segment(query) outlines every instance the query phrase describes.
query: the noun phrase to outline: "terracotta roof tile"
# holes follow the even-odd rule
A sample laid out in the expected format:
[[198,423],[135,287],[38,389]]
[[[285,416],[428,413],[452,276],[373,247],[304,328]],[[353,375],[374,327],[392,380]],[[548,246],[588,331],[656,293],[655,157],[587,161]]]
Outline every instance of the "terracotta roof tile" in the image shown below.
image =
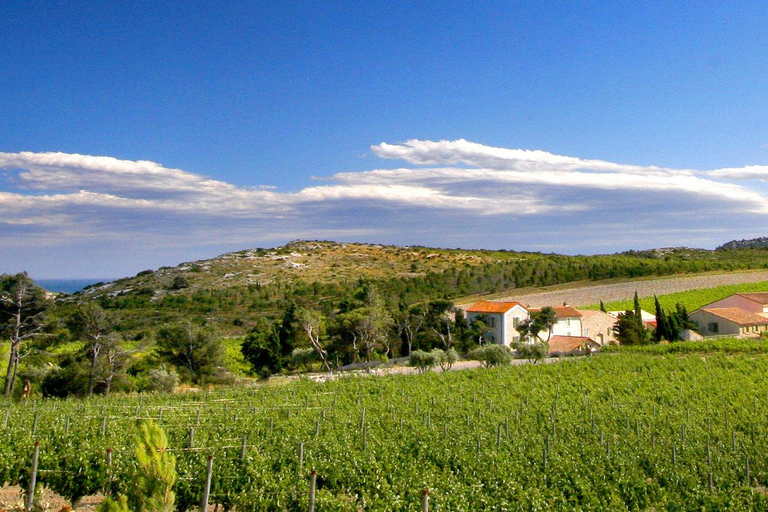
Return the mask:
[[480,301],[471,305],[466,311],[474,313],[505,313],[516,306],[523,306],[518,302],[502,302]]
[[555,307],[551,308],[554,309],[558,318],[575,317],[580,317],[583,315],[579,311],[572,307],[568,306],[564,306],[562,307]]
[[725,319],[743,326],[760,325],[768,325],[768,318],[746,311],[740,308],[704,308],[701,310]]
[[589,345],[596,348],[600,346],[595,341],[588,337],[576,336],[570,336],[552,335],[549,340],[549,353],[570,353],[578,350],[585,345]]

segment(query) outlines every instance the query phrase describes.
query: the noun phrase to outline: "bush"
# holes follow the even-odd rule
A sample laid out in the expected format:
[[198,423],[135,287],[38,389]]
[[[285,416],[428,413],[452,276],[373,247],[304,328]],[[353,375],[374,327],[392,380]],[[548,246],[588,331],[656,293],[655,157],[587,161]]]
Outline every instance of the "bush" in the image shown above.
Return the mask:
[[292,351],[290,363],[294,368],[303,367],[307,372],[311,371],[312,367],[318,360],[316,352],[313,348],[297,348]]
[[431,370],[439,362],[435,352],[443,352],[439,350],[434,350],[431,352],[427,352],[419,350],[411,351],[409,358],[409,364],[417,369],[419,373],[425,373]]
[[179,290],[190,287],[188,281],[184,276],[176,276],[173,280],[170,289],[173,290]]
[[436,349],[440,354],[438,361],[442,371],[447,371],[451,369],[454,363],[458,360],[459,356],[458,352],[452,348],[445,351],[441,351]]
[[179,380],[179,375],[175,372],[160,368],[161,369],[151,369],[148,373],[148,381],[146,391],[170,393],[178,386]]
[[471,351],[468,355],[469,359],[480,361],[484,367],[500,366],[510,364],[512,354],[510,350],[507,346],[498,344],[485,344]]
[[541,361],[546,357],[549,351],[549,347],[546,342],[534,343],[519,342],[514,344],[514,348],[516,352],[516,357],[522,359],[526,359],[534,363]]

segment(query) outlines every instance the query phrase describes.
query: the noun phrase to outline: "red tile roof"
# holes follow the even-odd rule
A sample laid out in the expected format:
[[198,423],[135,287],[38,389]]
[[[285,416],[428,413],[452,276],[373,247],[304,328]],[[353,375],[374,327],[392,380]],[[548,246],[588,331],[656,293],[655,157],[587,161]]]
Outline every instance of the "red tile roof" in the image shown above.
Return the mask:
[[561,307],[553,307],[556,313],[557,318],[577,317],[581,317],[583,315],[579,311],[574,308],[570,306],[565,306]]
[[570,336],[552,335],[549,340],[549,354],[560,353],[568,354],[579,350],[586,345],[597,349],[600,346],[595,341],[588,337],[574,336]]
[[701,310],[736,323],[742,326],[763,325],[768,325],[768,318],[749,312],[740,308],[704,308]]
[[501,313],[501,314],[505,313],[514,307],[520,305],[518,306],[524,307],[518,302],[502,302],[480,301],[471,305],[466,311],[474,313]]

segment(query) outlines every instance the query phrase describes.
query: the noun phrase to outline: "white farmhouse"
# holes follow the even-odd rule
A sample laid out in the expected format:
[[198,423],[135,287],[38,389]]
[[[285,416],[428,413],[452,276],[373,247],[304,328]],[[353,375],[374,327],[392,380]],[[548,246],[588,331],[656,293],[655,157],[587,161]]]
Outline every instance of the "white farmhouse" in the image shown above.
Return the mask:
[[471,305],[466,311],[467,320],[470,325],[479,316],[483,315],[488,326],[488,330],[484,338],[487,343],[495,343],[509,346],[514,342],[519,341],[520,336],[516,329],[520,322],[528,318],[529,314],[527,309],[518,302],[502,302],[480,301]]

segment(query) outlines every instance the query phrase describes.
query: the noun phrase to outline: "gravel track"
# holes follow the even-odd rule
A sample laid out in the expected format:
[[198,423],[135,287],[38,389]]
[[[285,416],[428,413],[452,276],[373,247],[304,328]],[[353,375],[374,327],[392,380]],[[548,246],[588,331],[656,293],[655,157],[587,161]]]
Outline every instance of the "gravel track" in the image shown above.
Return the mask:
[[[608,284],[598,284],[548,292],[532,292],[520,294],[511,294],[507,296],[492,299],[496,301],[518,301],[529,307],[540,307],[550,305],[559,305],[565,303],[577,307],[581,307],[596,304],[601,300],[605,302],[632,299],[635,292],[641,297],[674,293],[697,289],[708,288],[726,285],[768,281],[768,271],[751,271],[717,274],[711,274],[677,277],[666,277],[655,279],[645,279],[627,282]],[[465,307],[470,304],[463,304],[457,306]]]

